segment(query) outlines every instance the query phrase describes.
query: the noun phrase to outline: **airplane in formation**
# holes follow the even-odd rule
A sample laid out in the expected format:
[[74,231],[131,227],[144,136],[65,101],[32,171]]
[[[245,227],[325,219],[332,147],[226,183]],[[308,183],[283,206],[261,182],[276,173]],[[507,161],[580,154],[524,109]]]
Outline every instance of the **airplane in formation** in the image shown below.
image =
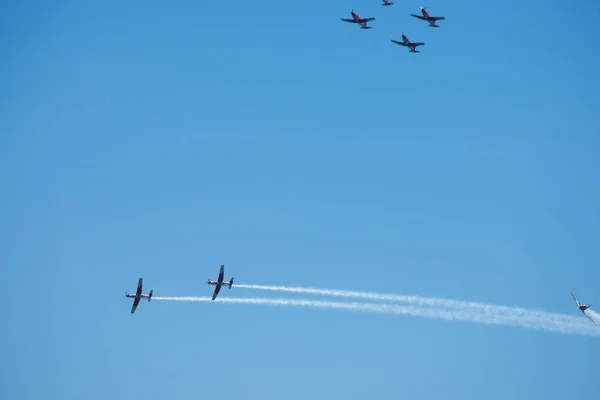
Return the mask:
[[410,42],[410,41],[404,33],[402,33],[402,42],[395,40],[391,40],[392,42],[402,46],[407,47],[409,48],[409,52],[417,53],[421,52],[416,50],[416,47],[421,46],[426,44],[423,42]]
[[383,0],[383,2],[382,6],[390,6],[394,4],[395,3],[390,3],[389,0]]
[[126,292],[126,298],[134,298],[134,301],[132,306],[131,313],[132,314],[134,313],[139,303],[142,298],[147,298],[150,303],[153,294],[153,290],[152,290],[147,294],[143,294],[142,291],[142,278],[139,278],[136,294],[130,294]]
[[441,27],[438,25],[436,25],[436,21],[443,20],[446,18],[442,16],[437,17],[433,17],[429,14],[425,8],[421,7],[421,11],[422,15],[413,14],[409,14],[414,17],[428,22],[430,27]]
[[342,18],[341,20],[346,22],[353,23],[357,23],[361,25],[361,29],[372,29],[372,27],[367,26],[367,22],[375,20],[375,18],[373,17],[366,18],[362,18],[352,10],[351,13],[352,19],[346,19]]
[[575,301],[578,307],[588,319],[589,319],[594,323],[596,323],[591,317],[588,312],[585,312],[593,305],[589,304],[591,305],[580,304],[573,293],[572,291],[571,294]]
[[214,301],[223,285],[228,285],[230,290],[232,286],[234,281],[234,280],[233,276],[230,281],[225,281],[223,280],[224,276],[224,267],[223,263],[220,267],[220,270],[217,281],[208,279],[207,284],[216,286],[213,294],[212,299]]

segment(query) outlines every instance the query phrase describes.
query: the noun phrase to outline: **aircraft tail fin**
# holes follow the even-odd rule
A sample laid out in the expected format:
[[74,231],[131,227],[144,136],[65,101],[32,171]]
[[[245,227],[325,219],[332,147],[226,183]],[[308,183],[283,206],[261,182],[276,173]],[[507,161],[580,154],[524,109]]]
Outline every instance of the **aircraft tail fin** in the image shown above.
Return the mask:
[[229,282],[229,288],[230,290],[232,286],[234,281],[234,278],[232,277]]
[[152,289],[149,293],[148,301],[150,302],[153,295],[153,291]]

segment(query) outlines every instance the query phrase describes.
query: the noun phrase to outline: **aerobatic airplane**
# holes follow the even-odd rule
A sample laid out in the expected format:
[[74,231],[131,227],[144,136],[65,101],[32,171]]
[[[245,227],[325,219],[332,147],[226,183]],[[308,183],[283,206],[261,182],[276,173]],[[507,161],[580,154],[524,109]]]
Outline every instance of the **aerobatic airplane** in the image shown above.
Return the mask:
[[374,17],[364,18],[365,19],[360,18],[358,14],[356,14],[353,9],[351,12],[353,19],[346,19],[342,18],[341,20],[347,22],[353,23],[357,23],[361,25],[361,29],[371,29],[372,27],[367,27],[367,22],[375,20],[375,18]]
[[382,6],[390,6],[394,4],[395,3],[390,3],[389,0],[383,0],[383,2]]
[[575,301],[578,307],[583,313],[586,317],[590,319],[593,323],[596,323],[586,311],[593,305],[589,304],[591,305],[580,304],[577,300],[572,291],[571,294]]
[[429,22],[429,26],[432,27],[441,27],[438,25],[436,25],[436,21],[443,20],[446,18],[444,17],[433,17],[427,12],[425,8],[421,7],[421,11],[422,15],[413,14],[409,14],[412,16],[419,19]]
[[136,294],[130,294],[126,292],[126,298],[134,298],[133,307],[132,305],[131,314],[133,314],[134,313],[139,303],[142,298],[147,298],[150,303],[153,294],[153,290],[152,290],[147,294],[143,294],[142,291],[142,278],[139,278]]
[[404,33],[402,33],[402,42],[391,39],[392,42],[402,46],[409,47],[409,52],[417,53],[421,52],[416,50],[416,47],[421,46],[426,44],[422,42],[411,43]]
[[223,280],[224,276],[224,265],[221,265],[220,268],[219,276],[217,281],[208,279],[207,284],[216,286],[213,294],[212,299],[214,301],[223,285],[228,285],[231,290],[232,285],[234,281],[234,280],[233,276],[230,281],[225,281]]

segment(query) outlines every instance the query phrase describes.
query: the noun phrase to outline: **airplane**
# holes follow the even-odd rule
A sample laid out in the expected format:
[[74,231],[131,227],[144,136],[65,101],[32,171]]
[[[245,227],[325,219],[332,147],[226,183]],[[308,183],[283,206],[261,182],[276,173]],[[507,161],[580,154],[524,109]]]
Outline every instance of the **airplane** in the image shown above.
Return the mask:
[[208,279],[207,284],[216,286],[213,294],[212,299],[214,301],[223,285],[228,285],[231,290],[234,280],[233,276],[230,281],[225,281],[223,280],[224,276],[224,264],[220,265],[220,270],[219,274],[218,279],[217,281]]
[[426,44],[422,42],[411,43],[404,33],[402,33],[402,42],[391,39],[392,42],[402,46],[409,47],[409,52],[417,53],[421,52],[416,50],[416,47],[421,46]]
[[153,290],[152,290],[147,294],[143,294],[142,291],[142,278],[139,278],[136,294],[130,294],[126,292],[126,298],[134,298],[133,307],[132,305],[131,314],[133,314],[134,313],[139,303],[142,298],[147,298],[149,302],[150,302],[153,295]]
[[341,20],[347,22],[354,23],[358,23],[361,25],[361,29],[372,29],[372,27],[367,27],[367,22],[375,20],[375,19],[376,18],[372,17],[361,19],[358,14],[356,14],[353,9],[351,12],[353,19],[346,19],[342,18]]
[[578,308],[582,311],[584,315],[588,318],[594,323],[597,323],[585,312],[593,305],[589,304],[591,305],[580,304],[577,300],[572,291],[571,294],[577,304]]
[[395,3],[390,3],[389,0],[383,0],[384,4],[383,2],[382,6],[390,6],[394,4]]
[[422,15],[410,14],[412,16],[419,19],[429,22],[429,26],[432,27],[441,27],[438,25],[436,25],[436,21],[443,20],[446,18],[444,17],[433,17],[427,12],[425,8],[421,7],[421,11]]

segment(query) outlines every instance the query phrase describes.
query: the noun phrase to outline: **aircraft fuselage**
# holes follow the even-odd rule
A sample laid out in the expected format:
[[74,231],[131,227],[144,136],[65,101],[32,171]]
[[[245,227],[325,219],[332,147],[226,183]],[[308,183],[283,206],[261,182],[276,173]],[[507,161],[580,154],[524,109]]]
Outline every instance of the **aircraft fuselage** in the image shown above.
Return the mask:
[[415,46],[409,41],[407,37],[403,35],[402,37],[403,41],[409,48],[411,52],[416,52],[416,46]]
[[365,22],[361,22],[360,20],[361,18],[356,13],[352,12],[351,13],[351,14],[354,20],[358,22],[363,28],[365,28],[367,27],[367,23]]
[[[135,294],[131,294],[127,293],[126,296],[128,298],[137,298],[138,296]],[[149,294],[141,294],[139,297],[140,298],[148,298],[150,297]]]
[[422,13],[424,18],[425,18],[428,23],[429,21],[430,26],[434,27],[438,27],[438,25],[436,25],[436,21],[432,19],[426,10],[422,9]]
[[207,284],[211,285],[220,286],[227,286],[231,283],[229,281],[225,281],[219,282],[215,280],[209,280],[208,279]]

